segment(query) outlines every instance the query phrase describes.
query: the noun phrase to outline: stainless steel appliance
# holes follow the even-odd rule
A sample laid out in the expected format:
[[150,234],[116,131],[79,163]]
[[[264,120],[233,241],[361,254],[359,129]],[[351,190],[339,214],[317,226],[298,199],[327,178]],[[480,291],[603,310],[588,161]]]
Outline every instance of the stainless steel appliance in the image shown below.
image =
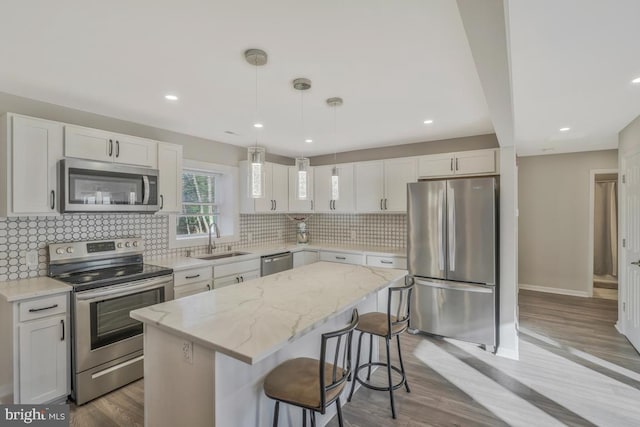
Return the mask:
[[498,344],[497,336],[498,276],[497,271],[498,193],[496,177],[480,177],[475,178],[423,181],[408,184],[408,269],[416,284],[411,323],[411,329],[481,344],[493,352]]
[[138,238],[97,241],[54,244],[49,245],[50,261],[49,276],[73,285],[71,315],[72,357],[72,397],[79,405],[144,376],[143,375],[143,325],[129,316],[130,311],[173,299],[173,270],[143,263],[144,241]]
[[149,168],[128,166],[105,162],[92,161],[77,159],[64,159],[59,162],[60,196],[61,212],[131,212],[152,213],[162,208],[162,196],[158,196],[158,170]]
[[288,270],[293,268],[293,256],[291,252],[284,252],[261,257],[261,276],[265,276],[283,271]]

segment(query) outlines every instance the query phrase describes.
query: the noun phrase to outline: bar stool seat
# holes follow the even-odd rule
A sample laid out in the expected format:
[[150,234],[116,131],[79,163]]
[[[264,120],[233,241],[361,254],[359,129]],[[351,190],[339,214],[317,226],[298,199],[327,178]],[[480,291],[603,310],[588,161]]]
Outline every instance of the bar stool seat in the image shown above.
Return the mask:
[[[319,360],[308,358],[297,358],[286,361],[278,366],[268,374],[264,381],[264,392],[270,398],[298,406],[320,410],[321,404],[321,389],[319,376],[320,366]],[[346,383],[342,383],[337,387],[327,391],[326,396],[327,401],[333,401],[344,389]],[[325,384],[331,384],[332,380],[333,365],[325,362]],[[342,377],[343,372],[342,368],[337,368],[337,376]]]
[[[404,286],[392,287],[388,289],[387,312],[372,312],[361,315],[356,330],[360,332],[357,351],[356,362],[352,380],[351,390],[347,400],[350,402],[354,392],[356,383],[373,390],[389,392],[392,419],[396,417],[393,391],[405,386],[406,392],[410,392],[405,372],[400,345],[400,335],[408,329],[411,311],[411,300],[414,284],[412,279],[407,278]],[[385,338],[386,350],[386,361],[372,362],[373,340],[373,335]],[[384,386],[377,386],[370,382],[372,368],[377,366],[386,368],[388,384]],[[369,334],[369,362],[360,364],[361,345],[364,334]],[[399,368],[391,364],[390,349],[390,342],[395,336],[398,349]],[[394,384],[392,380],[392,370],[400,375],[400,381]],[[367,368],[367,375],[366,380],[359,377],[359,372]],[[397,306],[394,315],[391,307],[394,301]]]

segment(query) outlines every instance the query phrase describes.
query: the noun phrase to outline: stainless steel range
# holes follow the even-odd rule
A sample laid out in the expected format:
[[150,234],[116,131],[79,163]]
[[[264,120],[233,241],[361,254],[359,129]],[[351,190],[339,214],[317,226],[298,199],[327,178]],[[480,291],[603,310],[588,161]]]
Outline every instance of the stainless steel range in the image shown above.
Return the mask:
[[137,238],[55,244],[49,245],[50,261],[49,276],[73,285],[71,323],[72,345],[72,397],[79,405],[142,377],[143,373],[143,325],[129,316],[130,311],[173,299],[173,270],[143,263],[144,240]]

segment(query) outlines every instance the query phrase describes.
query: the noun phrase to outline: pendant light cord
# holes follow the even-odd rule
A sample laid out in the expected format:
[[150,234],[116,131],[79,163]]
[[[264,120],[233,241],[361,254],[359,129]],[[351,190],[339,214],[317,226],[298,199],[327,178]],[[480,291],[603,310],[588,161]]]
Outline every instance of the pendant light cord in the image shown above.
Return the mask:
[[[258,122],[258,67],[257,60],[254,66],[255,66],[255,105],[254,120],[254,124]],[[254,127],[255,137],[255,146],[257,149],[258,145],[258,129]]]
[[[337,146],[337,105],[333,105],[334,119],[334,146],[338,147]],[[337,148],[334,148],[334,167],[337,167]]]

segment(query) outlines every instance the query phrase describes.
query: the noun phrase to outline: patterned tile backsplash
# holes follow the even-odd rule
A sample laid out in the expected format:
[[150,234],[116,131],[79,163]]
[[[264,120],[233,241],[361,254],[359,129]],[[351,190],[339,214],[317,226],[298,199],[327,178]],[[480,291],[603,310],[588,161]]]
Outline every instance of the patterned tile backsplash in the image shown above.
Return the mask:
[[[195,253],[204,252],[206,246],[175,249],[169,248],[168,239],[169,220],[167,216],[134,214],[75,214],[56,217],[34,217],[0,218],[0,281],[47,275],[48,249],[50,243],[132,237],[142,237],[146,243],[145,256],[174,255],[186,255],[187,249]],[[311,243],[358,244],[391,247],[406,247],[406,214],[314,214],[306,221]],[[216,251],[221,252],[245,246],[295,241],[296,223],[285,214],[242,214],[240,218],[240,241],[229,244],[218,245]],[[38,254],[38,264],[30,268],[26,262],[27,252],[36,250]]]

